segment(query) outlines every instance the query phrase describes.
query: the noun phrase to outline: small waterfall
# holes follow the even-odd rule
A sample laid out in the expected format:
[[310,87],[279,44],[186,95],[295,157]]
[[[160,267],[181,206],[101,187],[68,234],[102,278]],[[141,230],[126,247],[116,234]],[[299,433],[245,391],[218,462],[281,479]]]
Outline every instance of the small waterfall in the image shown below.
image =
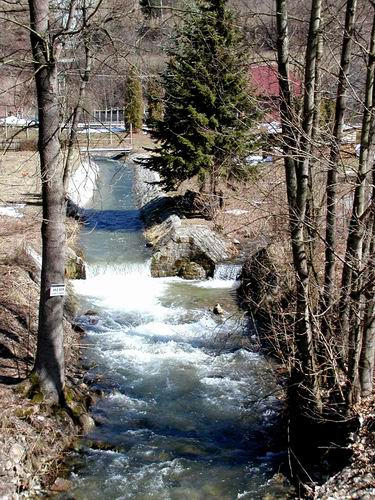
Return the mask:
[[213,278],[217,280],[237,280],[241,274],[242,268],[242,264],[226,263],[220,263],[215,266],[214,274]]
[[145,262],[125,263],[108,263],[86,264],[86,268],[87,278],[93,278],[103,276],[114,277],[118,278],[122,277],[125,278],[129,277],[140,278],[146,278],[151,277],[150,264],[150,259]]

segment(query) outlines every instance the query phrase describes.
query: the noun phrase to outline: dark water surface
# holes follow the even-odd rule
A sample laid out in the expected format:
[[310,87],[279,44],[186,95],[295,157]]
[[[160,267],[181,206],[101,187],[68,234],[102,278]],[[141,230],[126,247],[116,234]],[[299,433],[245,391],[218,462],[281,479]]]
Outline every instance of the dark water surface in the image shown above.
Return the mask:
[[[103,159],[100,163],[100,183],[88,213],[90,217],[81,239],[89,265],[88,279],[75,281],[75,288],[80,297],[82,310],[93,309],[99,313],[99,323],[91,325],[87,317],[82,316],[81,321],[86,330],[87,357],[93,367],[87,377],[96,379],[96,386],[108,394],[92,410],[100,424],[89,438],[116,446],[116,451],[86,449],[79,458],[73,474],[74,490],[68,494],[77,500],[86,499],[243,499],[260,498],[274,490],[268,482],[277,469],[278,456],[269,452],[269,432],[277,410],[277,402],[273,395],[275,384],[267,363],[261,356],[247,349],[241,316],[235,305],[233,282],[221,280],[205,282],[185,282],[175,278],[160,279],[150,278],[149,257],[141,231],[142,227],[132,192],[133,166]],[[223,320],[211,314],[212,306],[219,301],[228,313]]]

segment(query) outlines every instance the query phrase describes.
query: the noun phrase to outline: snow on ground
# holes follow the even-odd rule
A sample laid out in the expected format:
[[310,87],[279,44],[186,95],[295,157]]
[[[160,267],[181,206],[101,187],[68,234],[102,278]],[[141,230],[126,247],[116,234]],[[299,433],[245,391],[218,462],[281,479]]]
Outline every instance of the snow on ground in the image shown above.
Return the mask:
[[225,213],[233,215],[241,215],[247,213],[249,213],[249,210],[237,209],[229,209],[231,210],[226,210]]
[[90,134],[107,133],[111,132],[115,133],[119,133],[127,130],[123,127],[111,126],[113,127],[94,128],[90,128],[79,130],[78,133],[85,134]]
[[16,116],[12,115],[9,116],[4,118],[0,118],[0,123],[1,125],[5,125],[21,127],[33,125],[36,125],[37,123],[35,119],[30,118],[24,119],[26,118],[20,118]]
[[20,218],[24,215],[18,211],[21,210],[25,207],[25,204],[15,204],[17,205],[7,206],[0,206],[0,215],[10,217],[16,218]]
[[98,165],[93,160],[88,157],[88,158],[81,160],[70,179],[68,189],[68,196],[74,203],[80,207],[85,207],[92,197],[96,186],[98,171]]

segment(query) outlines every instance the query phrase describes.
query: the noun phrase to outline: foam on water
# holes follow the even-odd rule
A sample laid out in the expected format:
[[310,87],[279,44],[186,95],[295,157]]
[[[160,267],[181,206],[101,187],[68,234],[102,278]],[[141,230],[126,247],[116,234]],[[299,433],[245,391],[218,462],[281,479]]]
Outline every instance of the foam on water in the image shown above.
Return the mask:
[[105,266],[101,265],[88,267],[88,276],[86,280],[76,280],[74,284],[75,292],[82,296],[89,297],[96,306],[106,309],[116,310],[130,312],[151,313],[157,317],[168,315],[168,310],[161,305],[159,298],[167,286],[164,282],[156,280],[152,280],[150,276],[149,263],[137,263],[122,265],[110,265]]
[[105,264],[96,264],[87,265],[87,278],[89,279],[101,277],[106,277],[110,279],[116,276],[123,282],[126,279],[146,279],[151,277],[150,265],[150,261],[148,260],[144,262],[126,263],[113,264],[109,262]]
[[[237,283],[234,279],[185,282],[179,278],[151,278],[149,264],[139,233],[139,221],[124,187],[110,190],[105,208],[109,217],[117,217],[123,205],[134,222],[123,224],[119,237],[115,224],[111,220],[106,224],[104,213],[100,215],[105,231],[94,226],[91,233],[86,233],[83,241],[89,246],[90,263],[87,272],[87,279],[74,282],[75,291],[81,298],[84,310],[93,309],[88,315],[82,314],[81,321],[86,330],[87,356],[93,366],[88,376],[109,395],[98,402],[92,412],[100,424],[90,437],[117,446],[118,452],[87,450],[72,492],[76,500],[150,498],[179,500],[185,498],[231,499],[248,492],[257,496],[259,487],[272,475],[262,464],[256,469],[257,456],[265,456],[262,440],[255,436],[270,406],[267,395],[273,382],[266,374],[266,365],[260,356],[243,348],[231,337],[234,333],[241,339],[241,325],[228,314],[223,318],[216,317],[211,311],[218,299],[225,301]],[[249,408],[248,403],[254,396],[263,403]],[[105,169],[119,169],[118,165],[106,162]],[[141,259],[131,252],[139,245]]]
[[216,289],[233,289],[238,288],[240,282],[236,280],[232,279],[217,279],[213,278],[208,280],[202,281],[197,281],[191,282],[192,285],[197,287],[211,289],[209,288]]

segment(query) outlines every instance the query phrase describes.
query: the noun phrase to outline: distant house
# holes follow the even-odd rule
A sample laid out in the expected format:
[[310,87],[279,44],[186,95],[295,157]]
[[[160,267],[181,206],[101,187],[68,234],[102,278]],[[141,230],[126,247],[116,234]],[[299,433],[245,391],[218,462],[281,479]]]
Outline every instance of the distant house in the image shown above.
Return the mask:
[[[250,68],[250,79],[253,90],[253,92],[258,99],[262,108],[266,113],[266,121],[273,122],[279,121],[280,89],[279,85],[277,65],[269,63],[271,64],[253,65]],[[293,84],[293,94],[296,96],[301,96],[302,92],[302,82],[295,74],[291,74],[290,77]]]

